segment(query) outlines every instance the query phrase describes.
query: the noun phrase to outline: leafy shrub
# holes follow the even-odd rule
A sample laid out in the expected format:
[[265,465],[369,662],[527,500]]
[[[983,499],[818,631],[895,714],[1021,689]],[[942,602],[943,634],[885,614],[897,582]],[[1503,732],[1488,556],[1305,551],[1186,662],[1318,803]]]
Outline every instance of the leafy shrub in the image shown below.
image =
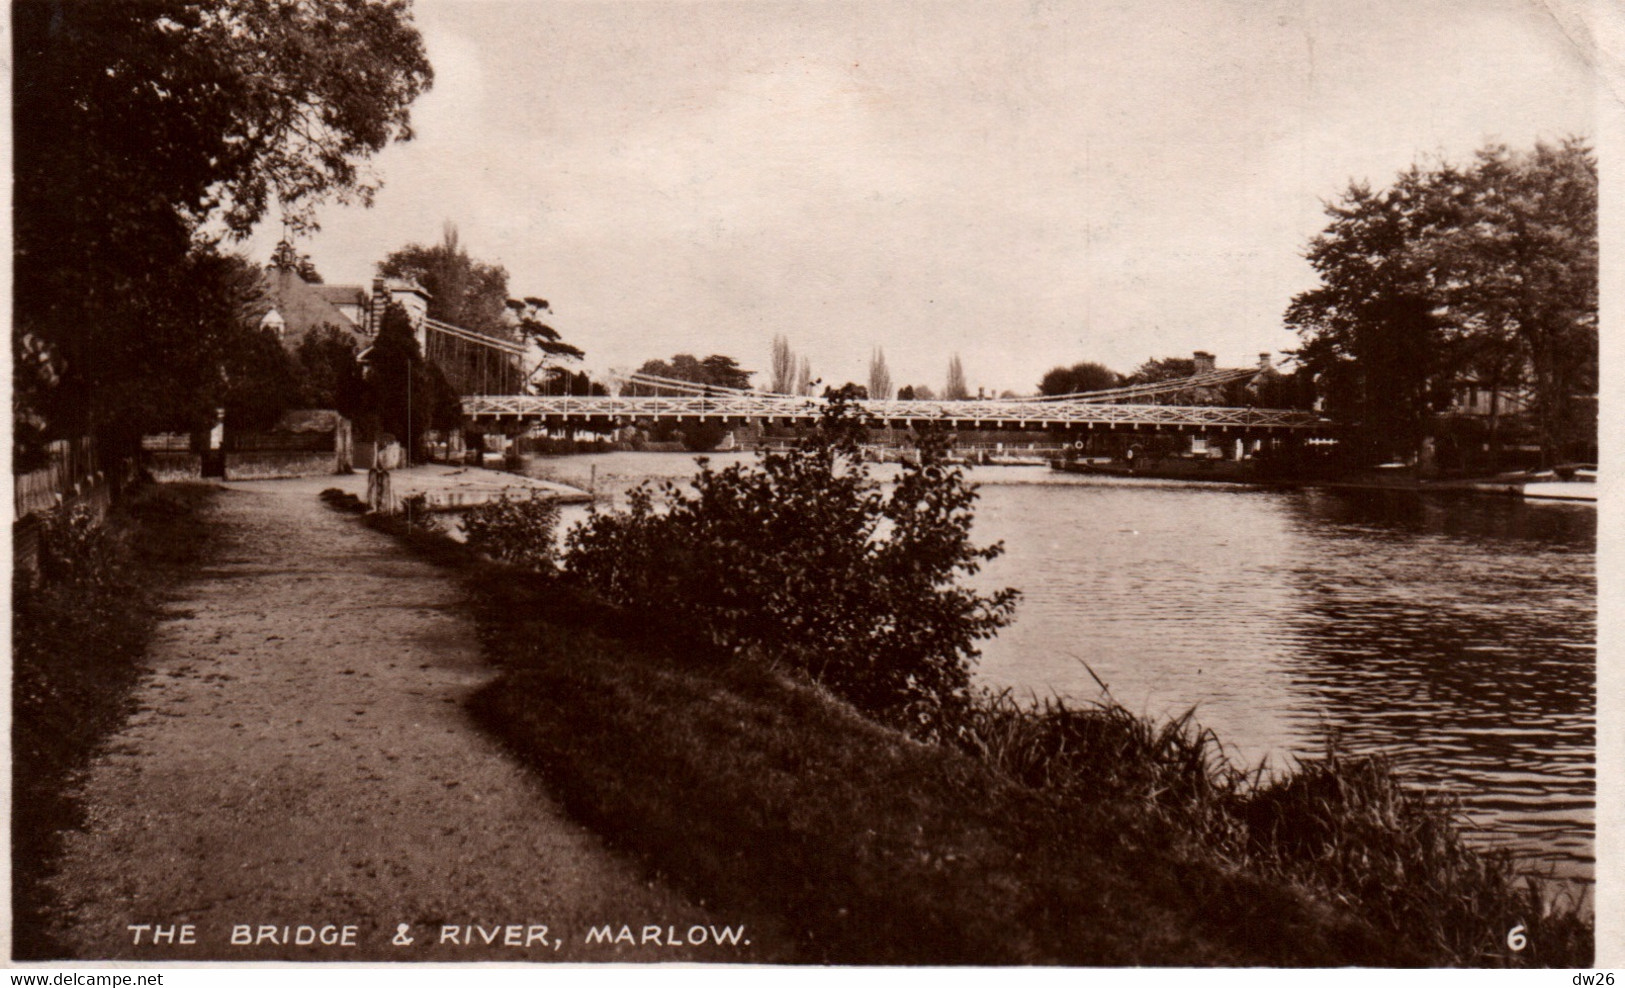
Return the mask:
[[48,584],[96,589],[109,586],[115,577],[116,546],[108,530],[90,510],[82,505],[59,508],[44,516],[40,529],[39,548],[39,567],[41,579]]
[[829,407],[818,426],[791,451],[763,453],[757,461],[714,470],[702,459],[690,493],[669,483],[633,489],[625,513],[594,513],[567,535],[567,567],[574,576],[616,604],[683,616],[729,650],[775,659],[805,672],[870,714],[924,736],[938,735],[969,700],[969,670],[978,642],[1010,621],[1018,592],[1008,588],[984,597],[958,583],[1002,551],[1001,544],[978,548],[969,541],[975,492],[960,469],[945,463],[946,442],[934,433],[921,436],[919,462],[908,465],[889,496],[869,474],[858,449],[866,426],[846,393],[831,393]]
[[527,499],[512,499],[505,492],[498,499],[480,504],[465,513],[463,527],[467,543],[472,548],[497,560],[538,570],[552,568],[555,554],[555,532],[558,516],[558,504],[538,490]]
[[425,532],[436,533],[443,531],[440,519],[435,515],[426,494],[420,492],[405,496],[400,501],[400,514],[408,529],[414,529]]

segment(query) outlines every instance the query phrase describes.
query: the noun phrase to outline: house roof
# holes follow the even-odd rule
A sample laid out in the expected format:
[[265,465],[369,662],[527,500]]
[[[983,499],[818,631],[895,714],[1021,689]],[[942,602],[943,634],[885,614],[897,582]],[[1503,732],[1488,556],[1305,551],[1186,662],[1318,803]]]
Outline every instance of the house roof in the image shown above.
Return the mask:
[[415,279],[403,279],[391,278],[384,281],[384,287],[392,294],[407,292],[418,294],[428,301],[433,295]]
[[307,285],[314,293],[332,305],[365,305],[368,296],[361,286],[355,285],[336,285],[318,284],[316,285]]
[[361,329],[352,318],[335,306],[339,304],[365,304],[366,296],[358,286],[313,285],[305,281],[294,269],[273,267],[266,269],[266,312],[273,308],[281,316],[284,323],[282,338],[285,345],[295,348],[310,330],[326,325],[351,331],[359,337]]

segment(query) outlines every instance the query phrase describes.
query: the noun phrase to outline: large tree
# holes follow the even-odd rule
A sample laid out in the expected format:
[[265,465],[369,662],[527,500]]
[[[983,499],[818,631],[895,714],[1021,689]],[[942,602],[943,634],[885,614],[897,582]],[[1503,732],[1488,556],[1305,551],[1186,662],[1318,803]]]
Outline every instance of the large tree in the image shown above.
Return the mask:
[[1039,385],[1038,394],[1046,396],[1060,396],[1109,389],[1117,386],[1121,379],[1120,375],[1101,364],[1094,362],[1081,362],[1067,367],[1056,367],[1045,374]]
[[1147,384],[1190,377],[1195,374],[1195,360],[1190,357],[1168,357],[1164,358],[1149,358],[1138,367],[1133,373],[1122,379],[1121,383],[1127,385]]
[[12,5],[13,56],[15,292],[14,353],[49,361],[49,373],[18,376],[19,404],[45,437],[94,431],[126,439],[204,405],[222,377],[219,348],[230,327],[198,318],[196,296],[217,283],[198,274],[223,237],[246,234],[275,203],[293,227],[313,226],[311,207],[325,198],[369,200],[378,183],[360,167],[372,153],[411,134],[408,108],[433,76],[405,0],[58,0],[20,0]]
[[750,388],[750,378],[754,372],[741,369],[734,358],[713,354],[701,360],[690,354],[677,354],[670,361],[654,360],[646,361],[639,369],[639,373],[703,385],[741,390]]
[[428,317],[490,336],[505,338],[512,336],[512,325],[508,315],[509,292],[508,273],[503,267],[473,259],[461,244],[456,226],[449,222],[444,225],[441,243],[432,245],[412,244],[392,252],[378,265],[379,276],[416,281],[429,293]]
[[963,400],[969,398],[969,391],[960,357],[956,352],[952,357],[948,369],[943,395],[944,400]]
[[889,400],[893,393],[892,381],[885,359],[883,350],[877,347],[873,353],[869,370],[869,378],[866,392],[867,396],[879,400]]
[[786,337],[777,334],[773,339],[770,364],[770,381],[769,390],[777,394],[797,394],[796,387],[797,360]]
[[808,358],[803,354],[799,359],[796,367],[794,393],[803,396],[812,396],[814,382]]
[[333,325],[324,325],[311,329],[299,343],[296,354],[301,376],[301,403],[304,407],[334,409],[353,419],[361,408],[363,386],[355,338],[351,332]]
[[1555,457],[1576,426],[1579,400],[1596,392],[1597,180],[1595,159],[1583,141],[1572,140],[1520,154],[1495,145],[1479,152],[1471,166],[1411,167],[1384,191],[1357,183],[1326,209],[1333,222],[1309,244],[1308,258],[1321,278],[1320,285],[1293,298],[1286,322],[1301,338],[1298,360],[1314,374],[1329,414],[1358,429],[1384,453],[1416,453],[1459,381],[1472,376],[1499,392],[1525,385],[1533,392],[1538,431],[1546,457]]
[[414,461],[420,459],[420,446],[424,433],[431,429],[450,429],[461,425],[461,408],[458,396],[435,364],[424,359],[417,345],[410,316],[398,303],[390,303],[384,312],[376,339],[365,355],[365,373],[358,427],[363,435],[389,434],[403,443]]
[[521,299],[509,299],[507,305],[516,320],[515,330],[520,338],[528,342],[547,359],[581,360],[585,353],[578,347],[563,340],[561,334],[543,319],[551,316],[550,304],[544,299],[532,296]]
[[426,314],[431,318],[496,339],[530,343],[531,357],[512,357],[469,343],[438,340],[428,355],[459,389],[467,393],[518,393],[528,388],[548,392],[550,383],[569,370],[559,365],[583,358],[583,350],[567,342],[547,321],[552,316],[549,302],[541,297],[509,298],[509,274],[503,266],[474,259],[462,245],[456,226],[449,222],[444,225],[442,242],[431,246],[412,244],[392,252],[378,266],[379,276],[418,282],[430,295]]
[[1442,276],[1439,287],[1444,318],[1451,322],[1460,341],[1459,357],[1479,380],[1490,385],[1493,397],[1503,385],[1523,383],[1533,395],[1537,434],[1549,461],[1562,453],[1564,445],[1588,432],[1586,401],[1598,392],[1598,181],[1595,158],[1585,143],[1572,139],[1557,145],[1537,144],[1531,152],[1517,154],[1498,144],[1481,150],[1464,186],[1463,221],[1439,232],[1437,243],[1422,246],[1434,256]]

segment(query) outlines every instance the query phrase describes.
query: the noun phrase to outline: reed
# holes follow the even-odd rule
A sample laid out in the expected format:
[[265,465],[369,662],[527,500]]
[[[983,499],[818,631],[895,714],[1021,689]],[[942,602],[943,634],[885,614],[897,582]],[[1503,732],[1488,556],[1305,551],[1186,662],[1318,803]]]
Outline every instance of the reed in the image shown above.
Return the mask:
[[[1386,935],[1412,942],[1437,964],[1475,966],[1580,966],[1589,962],[1594,934],[1582,896],[1551,892],[1552,885],[1525,871],[1510,853],[1471,846],[1464,837],[1461,805],[1446,794],[1409,787],[1390,760],[1381,754],[1349,756],[1332,740],[1319,758],[1299,760],[1282,771],[1236,765],[1213,732],[1198,725],[1192,711],[1162,722],[1134,714],[1110,697],[1082,706],[1052,698],[1022,703],[1009,690],[985,693],[964,719],[955,741],[1001,774],[1077,810],[1106,801],[1133,806],[1141,822],[1174,830],[1180,838],[1240,869],[1309,888],[1318,896],[1349,909]],[[1521,950],[1508,946],[1521,936]]]

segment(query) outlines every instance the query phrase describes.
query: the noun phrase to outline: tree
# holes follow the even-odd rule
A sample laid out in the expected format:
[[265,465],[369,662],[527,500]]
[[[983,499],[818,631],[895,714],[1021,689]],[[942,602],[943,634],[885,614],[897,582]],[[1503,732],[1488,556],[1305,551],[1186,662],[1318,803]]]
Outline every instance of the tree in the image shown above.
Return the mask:
[[[574,362],[584,358],[584,351],[562,339],[561,335],[550,325],[542,320],[543,313],[551,314],[550,304],[544,299],[528,295],[523,299],[509,299],[506,304],[517,324],[514,332],[527,343],[538,356],[537,368],[528,383],[531,390],[546,394],[560,393],[554,386],[568,387],[571,372],[560,366],[559,362]],[[517,385],[509,390],[518,390]],[[540,381],[535,380],[539,373]]]
[[[544,392],[560,370],[554,362],[578,360],[585,356],[581,349],[569,343],[547,321],[553,314],[548,300],[539,297],[509,298],[509,273],[501,266],[477,260],[462,246],[456,225],[446,222],[441,243],[432,246],[412,244],[390,253],[378,266],[379,276],[417,282],[429,293],[428,317],[499,340],[527,342],[543,371],[540,388]],[[476,344],[437,343],[429,356],[448,377],[466,390],[477,389],[490,393],[519,393],[527,384],[527,374],[532,372],[527,360],[478,349]]]
[[377,336],[365,359],[365,383],[360,427],[364,433],[389,434],[400,440],[414,460],[420,459],[419,447],[423,434],[431,429],[450,429],[461,425],[461,407],[457,395],[434,364],[423,359],[416,342],[410,316],[401,305],[391,302],[385,310]]
[[1038,388],[1038,394],[1045,396],[1060,396],[1109,389],[1119,385],[1121,378],[1117,373],[1096,362],[1081,362],[1068,367],[1056,367],[1045,374]]
[[350,332],[332,325],[322,325],[308,331],[295,352],[301,375],[301,405],[311,408],[331,408],[353,419],[361,409],[363,387],[356,343]]
[[809,363],[806,357],[802,356],[798,362],[795,380],[795,394],[803,396],[811,396],[813,387],[813,379]]
[[741,369],[734,358],[714,354],[705,358],[702,364],[708,382],[722,387],[743,390],[750,389],[750,378],[754,372]]
[[1465,186],[1466,202],[1461,221],[1438,231],[1437,243],[1418,245],[1438,265],[1445,318],[1450,320],[1461,343],[1458,357],[1491,386],[1492,398],[1500,383],[1526,379],[1535,399],[1536,430],[1548,463],[1562,455],[1564,445],[1586,431],[1581,404],[1598,391],[1598,183],[1595,157],[1583,142],[1572,138],[1556,146],[1538,143],[1530,153],[1514,153],[1499,144],[1479,150]]
[[773,339],[770,367],[771,382],[769,390],[774,393],[787,395],[796,393],[796,378],[797,362],[786,338],[781,335],[776,335]]
[[194,432],[214,425],[219,408],[226,408],[229,422],[234,428],[264,428],[297,402],[297,379],[279,341],[258,328],[256,314],[264,290],[259,269],[244,257],[200,249],[180,258],[172,269],[155,273],[144,283],[147,288],[167,287],[172,290],[133,300],[108,315],[125,321],[103,336],[100,359],[119,366],[125,378],[107,377],[107,390],[95,398],[105,417],[98,422],[98,435],[118,450],[133,449],[144,431]]
[[1334,222],[1311,242],[1308,258],[1321,277],[1321,286],[1294,297],[1285,321],[1305,340],[1298,358],[1319,375],[1330,414],[1359,429],[1376,445],[1375,456],[1414,455],[1420,448],[1427,420],[1448,401],[1453,367],[1448,363],[1444,326],[1437,317],[1428,274],[1412,249],[1428,224],[1438,222],[1446,211],[1439,190],[1419,168],[1411,167],[1389,191],[1374,193],[1365,185],[1353,185],[1340,202],[1326,207]]
[[899,400],[916,400],[927,401],[935,399],[935,392],[928,385],[908,385],[899,390],[898,395]]
[[15,312],[14,353],[25,338],[47,353],[58,373],[48,391],[38,391],[39,375],[20,376],[21,402],[44,426],[42,434],[119,433],[127,439],[206,402],[219,384],[218,326],[195,320],[201,290],[194,267],[221,263],[208,257],[224,237],[246,234],[276,200],[290,226],[312,228],[314,204],[328,198],[368,202],[378,183],[359,169],[362,162],[392,141],[410,138],[409,106],[433,76],[404,0],[221,0],[102,0],[96,3],[25,2],[13,5]]
[[277,332],[267,329],[252,328],[245,330],[241,341],[231,349],[225,362],[224,422],[228,432],[263,432],[273,428],[283,413],[300,405],[301,383],[298,365],[283,345]]
[[[637,373],[716,388],[749,389],[751,372],[741,369],[734,358],[713,354],[701,360],[690,354],[677,354],[670,361],[650,360],[640,366]],[[665,441],[677,436],[692,452],[714,449],[726,436],[728,429],[720,420],[679,425],[670,421],[656,421],[651,426],[651,431],[656,440]],[[693,391],[647,384],[635,384],[638,393],[692,395]]]
[[1191,377],[1195,372],[1194,359],[1189,357],[1172,357],[1168,358],[1149,358],[1143,363],[1128,377],[1121,380],[1120,384],[1129,385],[1146,384]]
[[877,347],[873,352],[869,370],[869,381],[867,391],[867,395],[878,400],[889,400],[892,396],[892,382],[885,360],[883,350]]
[[750,389],[750,378],[753,372],[742,370],[734,358],[713,354],[701,360],[690,354],[677,354],[669,362],[658,360],[647,361],[639,368],[638,373],[716,387],[744,390]]
[[508,312],[510,308],[508,274],[505,268],[473,259],[461,244],[457,228],[453,223],[446,222],[441,243],[430,246],[415,243],[391,252],[377,267],[379,276],[417,282],[429,293],[428,317],[495,338],[510,339],[512,334]]
[[950,362],[943,396],[944,400],[963,400],[969,397],[968,388],[959,354],[955,353]]
[[1462,376],[1483,375],[1498,388],[1527,378],[1534,388],[1539,436],[1549,460],[1575,426],[1577,397],[1596,390],[1596,162],[1583,142],[1571,139],[1556,147],[1540,144],[1529,154],[1514,154],[1499,145],[1481,150],[1470,168],[1413,166],[1382,192],[1357,183],[1326,209],[1333,222],[1311,242],[1307,256],[1321,278],[1320,285],[1293,298],[1286,322],[1301,338],[1297,357],[1314,375],[1328,412],[1389,449],[1414,455]]

